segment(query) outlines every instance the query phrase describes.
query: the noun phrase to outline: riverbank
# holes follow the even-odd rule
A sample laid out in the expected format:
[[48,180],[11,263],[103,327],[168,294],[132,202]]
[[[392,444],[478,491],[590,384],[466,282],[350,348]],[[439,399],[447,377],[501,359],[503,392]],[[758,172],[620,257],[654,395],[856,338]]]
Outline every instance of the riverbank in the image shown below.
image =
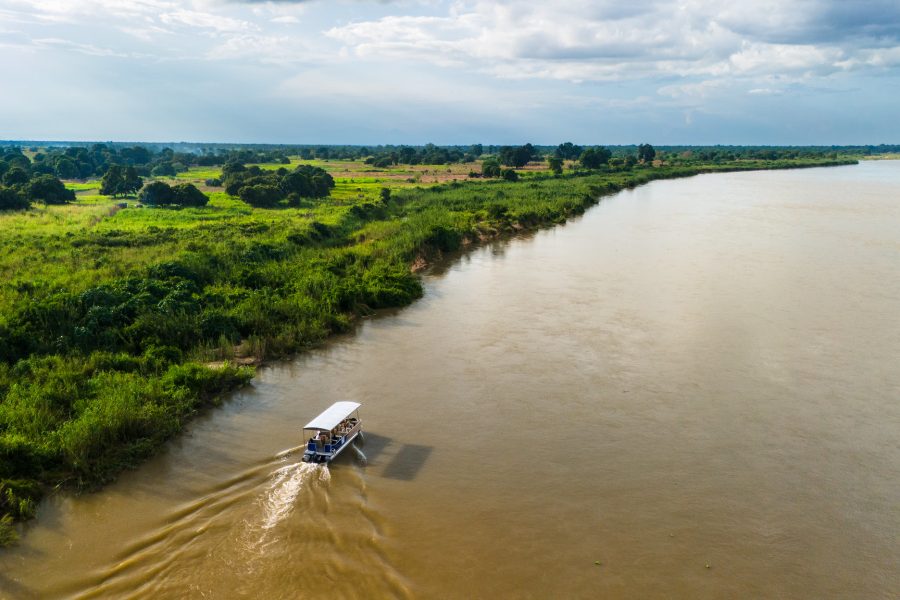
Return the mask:
[[737,164],[645,168],[554,178],[536,178],[516,183],[479,181],[394,190],[388,198],[365,196],[354,202],[327,202],[295,210],[246,209],[220,197],[211,209],[122,211],[88,228],[36,213],[37,223],[23,224],[21,219],[3,241],[22,256],[26,270],[3,284],[1,335],[6,341],[0,366],[0,459],[7,539],[11,520],[31,517],[43,487],[61,485],[88,489],[111,479],[120,470],[134,465],[182,428],[191,416],[252,376],[249,370],[228,365],[216,370],[202,365],[210,360],[234,358],[235,348],[262,359],[284,356],[316,344],[332,333],[346,330],[355,318],[377,308],[404,306],[422,294],[421,284],[409,266],[471,243],[556,223],[581,213],[605,195],[657,179],[685,177],[704,172],[828,166],[848,161],[741,161]]

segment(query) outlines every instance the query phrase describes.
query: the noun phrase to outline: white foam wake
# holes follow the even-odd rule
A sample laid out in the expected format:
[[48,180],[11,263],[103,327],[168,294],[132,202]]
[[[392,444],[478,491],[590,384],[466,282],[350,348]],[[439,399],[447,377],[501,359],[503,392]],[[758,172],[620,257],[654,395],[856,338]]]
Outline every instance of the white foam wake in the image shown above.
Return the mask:
[[303,462],[299,463],[286,465],[276,470],[273,474],[273,483],[262,499],[264,514],[261,526],[263,530],[270,530],[290,515],[293,510],[296,500],[304,485],[318,473],[318,478],[321,482],[330,480],[330,475],[327,466]]

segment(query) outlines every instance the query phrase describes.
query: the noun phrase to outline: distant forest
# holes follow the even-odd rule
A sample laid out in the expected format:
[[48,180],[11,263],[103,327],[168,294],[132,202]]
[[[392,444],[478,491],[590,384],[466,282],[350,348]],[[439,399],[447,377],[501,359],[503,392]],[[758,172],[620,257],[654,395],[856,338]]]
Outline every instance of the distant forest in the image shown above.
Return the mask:
[[[763,160],[848,156],[867,156],[900,152],[900,144],[856,146],[671,146],[627,145],[581,146],[568,142],[554,146],[533,145],[507,146],[477,144],[440,146],[433,144],[413,145],[303,145],[162,143],[124,142],[11,141],[0,141],[0,154],[5,160],[2,171],[19,165],[32,176],[50,175],[63,179],[87,179],[104,175],[112,164],[133,168],[138,177],[171,177],[193,166],[222,166],[228,163],[290,163],[289,156],[297,156],[307,160],[361,160],[378,168],[401,164],[414,165],[421,164],[436,165],[473,162],[485,156],[497,156],[504,165],[517,166],[529,161],[557,158],[565,160],[579,160],[585,152],[598,151],[603,158],[643,160],[646,148],[654,148],[652,157],[675,164],[698,162],[715,163],[742,159]],[[16,165],[15,154],[30,152],[30,161],[23,156]]]

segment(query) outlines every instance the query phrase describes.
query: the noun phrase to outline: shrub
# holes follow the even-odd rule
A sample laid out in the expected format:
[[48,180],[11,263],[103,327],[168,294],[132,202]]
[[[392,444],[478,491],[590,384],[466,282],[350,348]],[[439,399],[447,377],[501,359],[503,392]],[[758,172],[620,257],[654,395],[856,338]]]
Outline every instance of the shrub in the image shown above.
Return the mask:
[[205,206],[209,201],[209,197],[204,194],[191,183],[184,183],[173,186],[173,193],[174,197],[172,203],[179,206],[190,207],[198,207]]
[[502,178],[507,181],[513,182],[518,181],[519,177],[517,172],[512,169],[504,169],[501,173]]
[[142,189],[139,195],[139,201],[150,206],[163,205],[167,205],[171,204],[174,198],[173,188],[164,182],[156,181],[148,184]]
[[482,162],[482,176],[492,178],[501,176],[501,168],[499,162],[495,159],[487,159]]
[[240,199],[254,207],[268,208],[273,207],[282,199],[282,193],[276,186],[258,184],[256,185],[241,187],[239,193]]
[[15,210],[26,209],[30,207],[30,203],[22,193],[10,187],[0,186],[0,210]]
[[28,171],[20,167],[16,166],[9,169],[3,176],[2,181],[5,186],[18,186],[27,184],[30,178]]
[[164,182],[157,181],[149,184],[142,189],[138,199],[142,202],[152,206],[169,206],[198,207],[205,206],[210,199],[191,183],[184,183],[171,186]]
[[61,180],[52,175],[40,175],[29,182],[26,193],[29,200],[34,201],[42,201],[46,204],[63,204],[75,200],[75,192],[67,189]]
[[156,165],[151,171],[151,175],[155,177],[173,177],[176,175],[176,171],[172,163],[167,162]]

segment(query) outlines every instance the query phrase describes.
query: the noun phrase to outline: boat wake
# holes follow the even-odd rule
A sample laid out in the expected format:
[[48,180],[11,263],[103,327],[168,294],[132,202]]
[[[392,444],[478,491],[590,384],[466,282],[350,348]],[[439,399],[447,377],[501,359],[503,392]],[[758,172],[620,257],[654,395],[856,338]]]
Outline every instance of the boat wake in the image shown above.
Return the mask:
[[264,512],[261,527],[264,531],[271,530],[290,515],[294,508],[298,496],[306,485],[313,482],[328,483],[332,477],[326,465],[300,462],[295,464],[288,464],[276,470],[272,475],[273,482],[268,490],[261,496],[260,501]]
[[[293,448],[259,460],[240,473],[193,493],[193,498],[160,517],[160,525],[126,546],[111,565],[98,569],[67,590],[60,590],[59,596],[86,598],[171,598],[197,594],[224,597],[258,597],[264,589],[298,585],[296,581],[287,582],[299,560],[316,566],[303,581],[305,591],[334,586],[334,580],[354,580],[354,586],[342,591],[345,597],[354,597],[360,589],[379,590],[389,597],[409,597],[407,585],[389,558],[384,517],[368,504],[363,473],[353,469],[342,469],[334,482],[328,465],[300,462],[298,452],[303,448]],[[204,575],[198,579],[194,565],[204,564]]]

